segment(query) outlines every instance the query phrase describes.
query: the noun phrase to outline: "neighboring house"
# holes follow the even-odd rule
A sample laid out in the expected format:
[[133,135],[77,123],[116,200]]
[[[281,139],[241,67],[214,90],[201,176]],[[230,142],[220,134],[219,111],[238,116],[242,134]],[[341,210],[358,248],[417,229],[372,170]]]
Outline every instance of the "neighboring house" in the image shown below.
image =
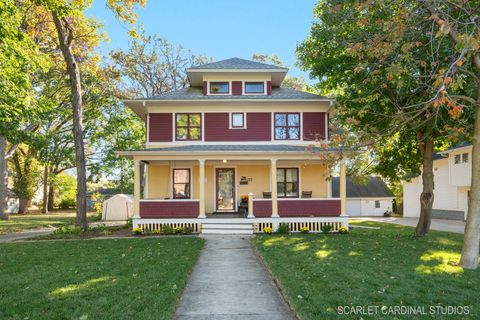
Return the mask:
[[[472,146],[468,144],[464,143],[445,151],[434,154],[434,201],[432,214],[433,218],[438,218],[458,220],[465,220],[468,208],[468,197],[470,189],[471,179],[471,158]],[[404,217],[419,217],[420,207],[419,198],[422,191],[422,182],[421,175],[408,182],[403,182],[404,212]]]
[[[346,206],[347,214],[350,216],[383,216],[386,211],[392,212],[394,195],[382,179],[379,177],[371,176],[366,184],[354,184],[351,179],[347,176],[346,187],[346,193],[347,197]],[[339,177],[334,177],[332,180],[332,197],[339,197]]]
[[13,190],[7,189],[7,213],[14,214],[18,213],[19,207],[19,200],[18,196],[12,191]]
[[[345,187],[341,188],[343,197],[332,197],[327,164],[318,154],[327,152],[332,153],[336,150],[317,147],[311,149],[306,148],[317,140],[328,141],[329,116],[334,100],[330,98],[280,87],[289,69],[277,66],[235,58],[186,69],[191,87],[149,98],[124,101],[145,122],[147,135],[145,150],[123,151],[117,153],[134,160],[135,172],[134,211],[133,224],[148,230],[157,229],[166,224],[192,228],[195,232],[214,233],[236,232],[241,233],[261,232],[264,227],[277,227],[280,222],[288,223],[292,231],[298,231],[301,226],[309,226],[310,230],[318,231],[324,223],[331,223],[334,230],[343,225],[347,227]],[[248,219],[239,219],[239,212],[247,206],[244,200],[249,194]],[[344,182],[345,166],[342,162],[340,172]]]

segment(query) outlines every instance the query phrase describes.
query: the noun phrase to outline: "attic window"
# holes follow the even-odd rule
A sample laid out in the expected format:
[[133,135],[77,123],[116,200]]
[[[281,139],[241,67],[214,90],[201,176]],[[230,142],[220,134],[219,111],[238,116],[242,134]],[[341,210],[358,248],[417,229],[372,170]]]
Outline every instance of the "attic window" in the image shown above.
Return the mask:
[[210,94],[228,94],[229,92],[229,82],[210,82]]
[[245,82],[245,93],[248,94],[262,94],[265,92],[264,89],[264,82]]

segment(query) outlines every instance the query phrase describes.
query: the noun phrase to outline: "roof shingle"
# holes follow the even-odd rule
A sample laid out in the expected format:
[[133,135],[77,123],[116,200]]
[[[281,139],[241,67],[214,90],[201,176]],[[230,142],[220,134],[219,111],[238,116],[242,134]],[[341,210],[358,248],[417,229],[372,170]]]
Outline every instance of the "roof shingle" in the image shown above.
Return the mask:
[[[347,177],[346,186],[347,198],[357,198],[380,197],[395,197],[391,191],[385,183],[380,177],[370,177],[369,181],[364,185],[358,185],[353,183],[349,176]],[[333,177],[332,182],[332,197],[339,197],[339,177]]]
[[221,69],[252,69],[250,70],[259,69],[282,69],[286,71],[289,69],[274,65],[262,63],[235,57],[228,59],[202,65],[196,66],[189,68],[189,70],[202,69],[216,69],[214,70]]

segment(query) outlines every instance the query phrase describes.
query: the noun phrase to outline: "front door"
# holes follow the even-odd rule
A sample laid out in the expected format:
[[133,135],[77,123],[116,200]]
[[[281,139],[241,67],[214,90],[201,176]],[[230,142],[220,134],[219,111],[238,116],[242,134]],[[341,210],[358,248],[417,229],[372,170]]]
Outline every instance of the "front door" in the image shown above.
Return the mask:
[[235,168],[216,168],[216,211],[235,211]]

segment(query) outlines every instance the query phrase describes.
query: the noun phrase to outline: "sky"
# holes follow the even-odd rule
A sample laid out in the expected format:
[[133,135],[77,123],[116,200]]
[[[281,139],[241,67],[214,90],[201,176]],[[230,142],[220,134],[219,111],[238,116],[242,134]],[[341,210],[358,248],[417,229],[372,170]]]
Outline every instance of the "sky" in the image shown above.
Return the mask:
[[[181,45],[197,54],[205,54],[217,61],[234,57],[251,59],[253,53],[276,54],[291,68],[289,74],[293,76],[304,76],[310,84],[308,74],[295,67],[295,49],[298,43],[302,42],[308,35],[313,18],[313,9],[317,0],[180,0],[173,1],[160,0],[147,0],[147,7],[137,10],[139,22],[143,24],[148,34],[156,34],[168,40],[177,45]],[[105,6],[105,1],[94,1],[93,7],[89,9],[88,13],[98,19],[104,24],[104,28],[111,41],[102,45],[102,50],[106,53],[115,48],[128,48],[128,26],[117,21],[112,13]]]

